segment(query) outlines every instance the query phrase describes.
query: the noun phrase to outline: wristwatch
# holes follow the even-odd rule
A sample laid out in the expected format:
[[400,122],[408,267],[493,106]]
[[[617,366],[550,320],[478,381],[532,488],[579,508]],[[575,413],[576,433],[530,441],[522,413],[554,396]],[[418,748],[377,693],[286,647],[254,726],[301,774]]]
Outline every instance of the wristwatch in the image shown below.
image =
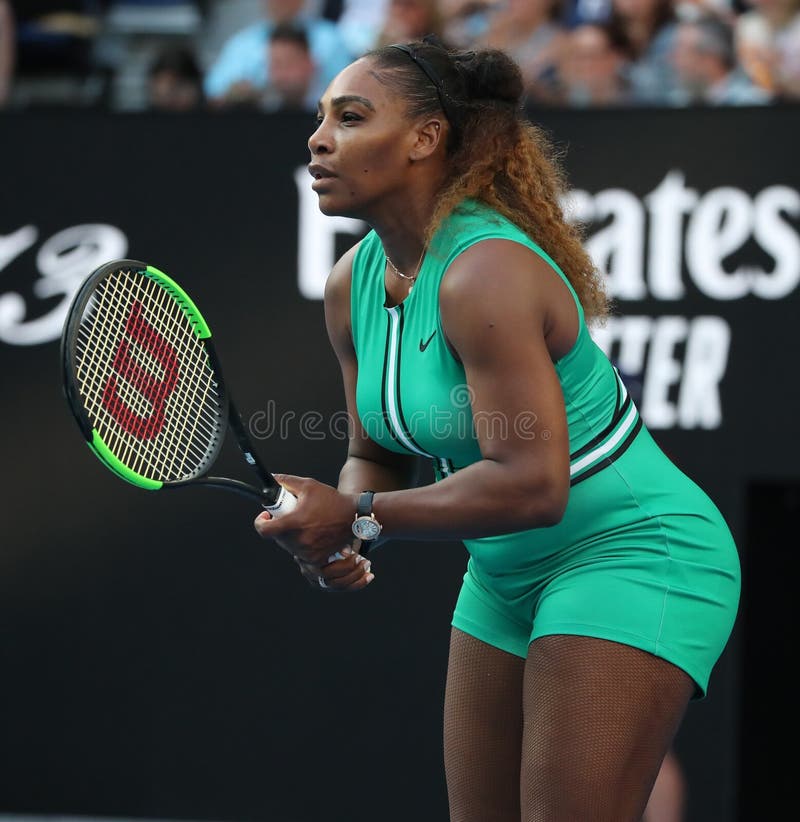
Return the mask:
[[372,510],[374,491],[365,491],[359,494],[355,518],[352,524],[352,531],[354,535],[365,543],[372,541],[378,537],[382,529],[381,525],[376,518]]

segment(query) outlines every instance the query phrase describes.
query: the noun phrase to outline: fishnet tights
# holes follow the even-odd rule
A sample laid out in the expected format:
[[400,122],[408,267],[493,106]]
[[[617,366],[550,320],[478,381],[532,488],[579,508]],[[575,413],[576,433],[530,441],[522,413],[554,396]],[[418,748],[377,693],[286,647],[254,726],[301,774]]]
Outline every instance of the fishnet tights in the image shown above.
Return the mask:
[[663,660],[625,645],[586,637],[562,635],[542,637],[531,644],[527,661],[509,654],[453,629],[445,699],[444,750],[451,822],[639,822],[661,763],[682,718],[695,686],[686,674]]
[[460,631],[452,629],[445,698],[444,725],[445,769],[452,822],[520,822],[519,786],[523,724],[523,679],[525,660],[483,643]]

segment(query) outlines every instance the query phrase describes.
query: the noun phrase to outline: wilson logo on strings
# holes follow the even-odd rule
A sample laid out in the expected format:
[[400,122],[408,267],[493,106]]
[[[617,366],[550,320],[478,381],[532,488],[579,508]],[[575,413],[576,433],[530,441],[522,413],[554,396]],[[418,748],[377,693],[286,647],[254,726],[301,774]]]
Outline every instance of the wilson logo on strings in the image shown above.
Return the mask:
[[[154,439],[162,430],[165,423],[165,404],[168,397],[174,390],[178,381],[179,371],[176,353],[168,341],[145,319],[142,304],[135,300],[126,319],[125,330],[127,336],[119,339],[111,366],[116,373],[108,376],[103,387],[102,406],[125,432],[141,440]],[[121,396],[118,377],[125,381],[131,389],[143,397],[150,406],[150,414],[143,415],[131,408]],[[135,343],[150,355],[161,366],[163,378],[159,379],[144,369],[131,354],[131,342]]]

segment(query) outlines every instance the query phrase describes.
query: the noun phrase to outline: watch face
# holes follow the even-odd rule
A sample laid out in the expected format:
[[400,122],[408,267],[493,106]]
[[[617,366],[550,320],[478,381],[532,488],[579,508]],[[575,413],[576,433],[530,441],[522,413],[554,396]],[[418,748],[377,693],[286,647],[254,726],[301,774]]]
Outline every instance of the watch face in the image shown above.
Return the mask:
[[352,529],[355,536],[363,540],[371,540],[376,538],[380,534],[381,527],[377,521],[369,517],[359,517],[353,522]]

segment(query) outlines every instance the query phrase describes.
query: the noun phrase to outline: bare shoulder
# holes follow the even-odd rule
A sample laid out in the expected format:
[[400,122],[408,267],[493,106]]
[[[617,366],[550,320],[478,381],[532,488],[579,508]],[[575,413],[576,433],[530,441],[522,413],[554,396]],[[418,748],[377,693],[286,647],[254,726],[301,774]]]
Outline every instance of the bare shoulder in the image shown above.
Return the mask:
[[559,274],[547,261],[530,248],[512,240],[492,239],[479,242],[467,249],[454,260],[443,278],[439,295],[440,312],[446,337],[456,351],[465,354],[473,347],[485,352],[490,338],[499,341],[508,349],[517,347],[525,340],[532,344],[537,340],[545,343],[555,360],[571,348],[577,335],[578,316],[573,297]]
[[352,355],[352,342],[350,300],[353,262],[359,246],[360,242],[349,249],[334,265],[326,281],[324,292],[324,299],[325,321],[329,337],[338,356]]
[[[546,303],[544,283],[557,276],[546,262],[528,247],[514,241],[502,239],[491,239],[478,242],[464,251],[452,262],[442,280],[439,297],[443,319],[451,318],[455,320],[465,312],[473,318],[480,316],[490,317],[502,312],[518,316],[523,313],[529,316],[541,311]],[[539,271],[546,276],[535,276]]]
[[325,284],[324,295],[325,303],[340,301],[349,299],[353,262],[362,241],[359,241],[341,256],[333,266]]

